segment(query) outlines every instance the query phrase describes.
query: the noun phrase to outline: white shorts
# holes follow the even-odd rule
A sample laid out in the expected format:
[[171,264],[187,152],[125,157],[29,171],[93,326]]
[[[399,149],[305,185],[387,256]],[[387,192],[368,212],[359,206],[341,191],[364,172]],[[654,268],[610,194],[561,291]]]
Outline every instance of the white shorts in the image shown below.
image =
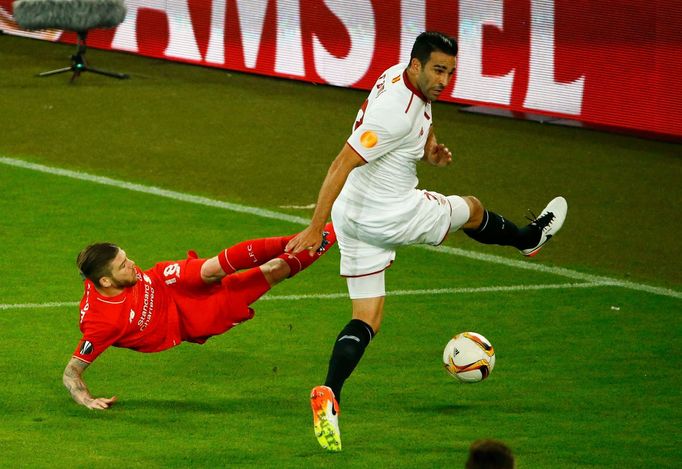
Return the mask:
[[470,213],[466,201],[460,196],[444,196],[438,193],[414,189],[409,197],[398,204],[371,207],[341,198],[335,202],[332,211],[332,218],[341,255],[340,274],[345,277],[362,277],[380,272],[389,267],[395,258],[397,246],[423,244],[438,245],[442,243],[450,231],[456,231],[469,220]]

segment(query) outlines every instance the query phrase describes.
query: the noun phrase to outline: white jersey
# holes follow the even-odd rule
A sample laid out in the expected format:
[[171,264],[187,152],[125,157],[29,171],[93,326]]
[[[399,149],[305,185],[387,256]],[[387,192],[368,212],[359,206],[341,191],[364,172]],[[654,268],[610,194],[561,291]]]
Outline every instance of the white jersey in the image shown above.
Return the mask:
[[346,143],[367,163],[352,170],[342,190],[333,205],[331,214],[341,255],[340,274],[346,277],[358,277],[349,282],[349,292],[353,299],[384,296],[384,278],[381,273],[395,260],[397,246],[416,244],[439,245],[450,230],[456,230],[466,223],[470,215],[466,201],[457,195],[447,197],[437,193],[416,189],[418,182],[416,164],[422,158],[432,122],[431,103],[409,82],[406,72],[407,64],[398,64],[388,69],[380,76],[360,111],[352,133]]
[[404,203],[418,183],[416,163],[422,159],[431,124],[431,103],[409,82],[406,72],[407,64],[398,64],[388,69],[380,76],[359,112],[353,131],[347,142],[367,164],[352,170],[339,198],[355,207],[359,204],[367,208],[375,207],[383,211],[398,208]]

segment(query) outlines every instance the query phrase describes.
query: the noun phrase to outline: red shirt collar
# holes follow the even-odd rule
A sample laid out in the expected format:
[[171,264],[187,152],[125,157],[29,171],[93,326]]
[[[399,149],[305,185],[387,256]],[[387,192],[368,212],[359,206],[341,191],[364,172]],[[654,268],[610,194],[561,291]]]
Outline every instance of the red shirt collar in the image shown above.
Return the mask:
[[405,85],[409,90],[427,104],[429,101],[420,90],[413,85],[408,78],[407,69],[405,69],[403,73],[403,80],[405,84]]

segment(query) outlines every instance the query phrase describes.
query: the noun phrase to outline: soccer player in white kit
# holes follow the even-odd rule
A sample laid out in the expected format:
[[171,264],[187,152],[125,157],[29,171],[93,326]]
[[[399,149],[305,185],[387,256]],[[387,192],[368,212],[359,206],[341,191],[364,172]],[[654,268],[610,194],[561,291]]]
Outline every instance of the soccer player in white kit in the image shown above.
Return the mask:
[[322,447],[332,451],[341,451],[341,442],[338,421],[341,388],[360,360],[366,347],[379,329],[382,320],[385,293],[384,272],[394,260],[397,246],[416,244],[439,245],[450,232],[463,228],[467,235],[482,243],[514,246],[527,256],[533,256],[561,228],[567,212],[567,202],[561,197],[554,198],[533,223],[521,228],[497,214],[486,210],[474,196],[445,196],[438,193],[417,189],[416,163],[422,160],[436,166],[446,166],[452,162],[452,153],[442,144],[437,143],[433,129],[431,104],[448,85],[456,68],[457,42],[453,39],[438,32],[426,32],[419,35],[414,44],[409,64],[398,64],[385,71],[379,78],[359,112],[350,137],[330,167],[322,186],[310,225],[287,244],[286,251],[295,254],[306,249],[313,253],[321,244],[324,224],[331,214],[341,254],[340,274],[346,278],[353,311],[352,319],[339,334],[332,351],[325,385],[315,387],[311,394],[315,434]]

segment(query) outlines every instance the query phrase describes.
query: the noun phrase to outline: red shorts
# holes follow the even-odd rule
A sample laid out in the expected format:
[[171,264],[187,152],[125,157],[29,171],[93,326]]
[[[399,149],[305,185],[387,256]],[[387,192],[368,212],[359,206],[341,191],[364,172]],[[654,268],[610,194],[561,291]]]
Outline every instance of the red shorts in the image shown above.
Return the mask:
[[177,307],[182,340],[197,343],[203,343],[212,336],[222,334],[237,325],[254,317],[254,310],[249,306],[271,288],[259,267],[225,276],[220,283],[206,284],[201,277],[201,267],[206,260],[191,257],[181,261],[162,262],[156,265],[153,270],[160,277],[167,292]]

